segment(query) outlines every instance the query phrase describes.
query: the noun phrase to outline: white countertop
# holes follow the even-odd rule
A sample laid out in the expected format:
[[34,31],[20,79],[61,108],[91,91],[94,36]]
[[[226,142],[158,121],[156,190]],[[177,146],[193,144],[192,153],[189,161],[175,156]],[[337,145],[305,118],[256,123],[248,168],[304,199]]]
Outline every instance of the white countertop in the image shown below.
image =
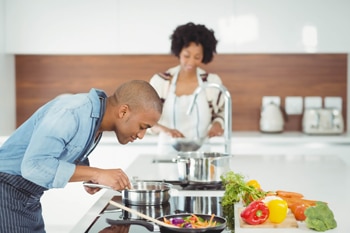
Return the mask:
[[[285,143],[343,143],[350,144],[350,133],[346,133],[338,135],[308,135],[301,132],[286,132],[282,133],[270,134],[252,131],[241,131],[239,132],[232,132],[232,143],[270,143],[274,144]],[[157,135],[146,134],[142,140],[137,140],[131,144],[138,145],[156,144],[158,139]],[[114,133],[110,132],[105,132],[101,140],[101,144],[118,144]],[[219,144],[224,142],[224,137],[215,137],[210,139],[209,138],[209,143],[215,144]],[[9,137],[7,136],[0,136],[0,145]]]
[[[308,135],[301,132],[288,132],[272,134],[250,131],[252,132],[248,132],[241,131],[239,132],[232,132],[232,143],[271,143],[275,144],[282,143],[337,143],[350,143],[350,134],[346,133],[338,135]],[[159,138],[155,135],[146,134],[142,140],[137,140],[132,143],[136,145],[149,144],[156,144],[158,139]],[[116,143],[116,139],[113,133],[108,132],[103,134],[105,135],[101,138],[101,143]],[[209,143],[215,144],[219,144],[224,142],[224,137],[215,137],[209,139]]]

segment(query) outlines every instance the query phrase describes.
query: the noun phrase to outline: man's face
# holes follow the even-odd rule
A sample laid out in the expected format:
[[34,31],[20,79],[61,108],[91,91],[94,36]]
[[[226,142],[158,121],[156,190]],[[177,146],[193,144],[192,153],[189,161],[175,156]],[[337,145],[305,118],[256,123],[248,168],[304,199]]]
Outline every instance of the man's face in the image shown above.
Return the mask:
[[114,131],[118,139],[119,143],[123,144],[127,144],[128,142],[132,142],[138,138],[141,139],[143,138],[145,134],[147,129],[151,127],[157,123],[160,117],[160,113],[155,110],[143,111],[135,111],[133,112],[127,109],[120,120],[116,121],[116,125]]

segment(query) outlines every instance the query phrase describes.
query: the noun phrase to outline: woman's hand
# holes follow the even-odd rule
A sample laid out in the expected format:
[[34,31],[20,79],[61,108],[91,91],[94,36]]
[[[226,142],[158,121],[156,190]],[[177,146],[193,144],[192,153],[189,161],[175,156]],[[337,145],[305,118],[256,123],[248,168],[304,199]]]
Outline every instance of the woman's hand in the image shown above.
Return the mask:
[[224,132],[223,128],[222,128],[220,123],[218,122],[214,122],[211,127],[209,131],[208,132],[208,136],[209,138],[217,136],[222,136]]
[[166,132],[167,134],[174,138],[181,138],[185,136],[179,131],[175,129],[168,129]]
[[174,138],[180,138],[185,136],[179,131],[175,129],[172,129],[160,124],[157,124],[152,127],[152,130],[157,133],[163,132]]

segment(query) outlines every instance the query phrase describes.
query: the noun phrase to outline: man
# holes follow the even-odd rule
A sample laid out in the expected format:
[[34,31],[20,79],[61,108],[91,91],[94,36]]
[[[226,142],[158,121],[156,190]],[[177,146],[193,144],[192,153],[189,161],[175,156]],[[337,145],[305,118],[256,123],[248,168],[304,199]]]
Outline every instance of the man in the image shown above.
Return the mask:
[[[39,109],[10,136],[0,149],[0,233],[14,232],[19,233],[41,233],[45,232],[41,209],[40,198],[44,191],[53,188],[63,188],[68,182],[83,181],[88,181],[109,186],[116,190],[130,188],[130,182],[126,174],[120,169],[102,169],[88,166],[88,156],[98,143],[104,131],[114,131],[120,144],[125,144],[144,137],[146,130],[154,125],[159,120],[162,110],[161,100],[151,85],[145,81],[135,80],[122,84],[113,95],[107,97],[103,91],[92,89],[87,93],[58,97],[44,105]],[[86,187],[86,191],[91,194],[96,193],[99,189]]]

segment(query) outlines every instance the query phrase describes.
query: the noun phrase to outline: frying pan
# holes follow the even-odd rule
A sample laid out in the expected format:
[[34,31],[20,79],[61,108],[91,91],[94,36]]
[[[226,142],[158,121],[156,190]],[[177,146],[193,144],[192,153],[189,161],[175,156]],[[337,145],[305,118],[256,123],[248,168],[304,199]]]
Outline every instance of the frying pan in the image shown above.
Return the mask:
[[[142,213],[129,208],[114,201],[110,201],[109,203],[130,212],[138,215],[144,218],[157,224],[159,227],[161,233],[220,233],[225,229],[227,224],[226,219],[218,216],[214,216],[213,220],[220,224],[214,227],[200,228],[181,228],[164,223],[164,218],[168,219],[175,218],[182,218],[192,215],[188,213],[184,214],[166,215],[155,219],[146,215]],[[145,227],[150,231],[154,231],[154,225],[148,222],[141,220],[117,220],[107,219],[106,222],[112,225],[129,224],[136,224],[141,225]],[[195,215],[209,221],[212,215],[201,214],[197,214]]]

